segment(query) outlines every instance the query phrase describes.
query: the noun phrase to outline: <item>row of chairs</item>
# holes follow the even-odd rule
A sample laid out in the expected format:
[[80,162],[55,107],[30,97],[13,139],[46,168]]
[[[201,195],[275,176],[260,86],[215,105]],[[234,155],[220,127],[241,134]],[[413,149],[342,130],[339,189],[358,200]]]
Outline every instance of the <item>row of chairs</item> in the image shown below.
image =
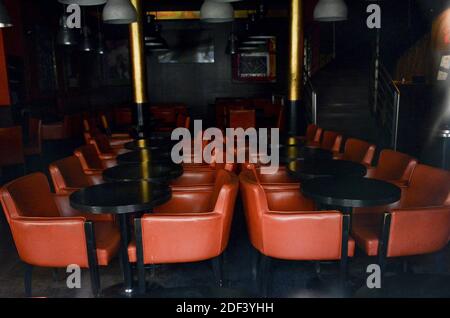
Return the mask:
[[[33,266],[51,267],[56,268],[74,264],[90,269],[92,292],[97,296],[101,287],[97,267],[109,265],[113,257],[117,254],[119,243],[119,235],[112,216],[84,214],[71,208],[69,202],[69,195],[79,189],[103,182],[101,174],[104,169],[114,164],[114,157],[102,159],[94,142],[76,149],[74,155],[52,163],[49,169],[55,192],[51,193],[49,184],[45,175],[38,173],[20,178],[4,186],[0,192],[2,205],[12,232],[20,258],[26,264],[25,285],[27,295],[31,295],[31,270]],[[135,227],[139,230],[129,248],[131,262],[137,262],[136,253],[142,253],[145,265],[150,259],[152,264],[159,264],[198,261],[212,259],[217,280],[221,285],[221,255],[227,244],[238,184],[237,178],[229,171],[233,170],[233,165],[221,166],[186,166],[184,174],[171,185],[173,194],[171,201],[156,209],[153,214],[139,219],[140,224]],[[161,233],[155,242],[153,235],[155,224]],[[143,245],[135,243],[145,241],[146,250],[140,250]],[[87,243],[93,240],[95,244],[89,247]],[[138,268],[142,269],[144,263],[139,263]],[[181,234],[185,232],[189,239]],[[180,228],[177,232],[172,229]]]

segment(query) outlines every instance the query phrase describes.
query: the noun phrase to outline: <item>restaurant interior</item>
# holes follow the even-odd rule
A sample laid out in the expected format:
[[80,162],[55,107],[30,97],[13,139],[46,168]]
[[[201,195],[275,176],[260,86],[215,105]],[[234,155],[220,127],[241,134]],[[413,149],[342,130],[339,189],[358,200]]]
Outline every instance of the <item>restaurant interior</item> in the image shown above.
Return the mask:
[[413,298],[450,297],[450,0],[0,0],[0,203],[0,298]]

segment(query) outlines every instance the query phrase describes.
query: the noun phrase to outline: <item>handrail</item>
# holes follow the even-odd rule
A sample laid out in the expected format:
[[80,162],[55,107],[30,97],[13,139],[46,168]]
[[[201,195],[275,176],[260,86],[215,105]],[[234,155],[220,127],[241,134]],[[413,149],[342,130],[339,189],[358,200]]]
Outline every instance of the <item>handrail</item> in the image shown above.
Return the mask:
[[398,136],[399,120],[400,104],[401,92],[386,69],[381,63],[375,65],[375,69],[378,65],[378,70],[375,70],[374,74],[376,74],[374,80],[375,84],[373,87],[374,92],[373,97],[373,108],[378,121],[382,128],[384,130],[388,133],[388,137],[390,141],[391,147],[396,151],[398,147]]
[[304,103],[308,118],[308,120],[312,123],[316,125],[318,124],[317,99],[317,93],[314,87],[311,79],[307,73],[305,71],[304,76],[304,98],[303,96]]

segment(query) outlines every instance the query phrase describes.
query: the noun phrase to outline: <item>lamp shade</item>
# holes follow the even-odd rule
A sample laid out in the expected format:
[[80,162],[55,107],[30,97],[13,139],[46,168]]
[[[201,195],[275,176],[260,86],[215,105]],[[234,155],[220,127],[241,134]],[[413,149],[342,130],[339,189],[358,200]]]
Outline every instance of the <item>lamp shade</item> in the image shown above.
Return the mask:
[[9,15],[7,11],[5,5],[4,7],[3,1],[0,0],[0,28],[10,27],[13,26]]
[[210,23],[221,23],[230,22],[234,20],[234,10],[231,4],[224,2],[218,2],[214,0],[205,0],[201,8],[200,13],[200,19],[205,22]]
[[69,5],[72,4],[76,4],[82,6],[91,6],[102,5],[108,2],[106,1],[108,0],[58,0],[58,2]]
[[111,24],[129,24],[137,21],[137,13],[135,7],[131,4],[129,0],[109,0],[103,10],[103,22]]
[[316,6],[314,12],[314,20],[321,22],[331,22],[342,21],[347,20],[348,16],[348,10],[346,5],[343,0],[320,0]]

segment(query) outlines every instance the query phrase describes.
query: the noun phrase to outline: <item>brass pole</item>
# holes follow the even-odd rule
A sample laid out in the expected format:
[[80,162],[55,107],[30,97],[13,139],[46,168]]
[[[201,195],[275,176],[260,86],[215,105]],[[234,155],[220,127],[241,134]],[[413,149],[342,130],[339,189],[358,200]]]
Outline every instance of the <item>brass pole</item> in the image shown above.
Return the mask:
[[132,75],[133,91],[134,101],[136,105],[136,120],[139,133],[143,131],[145,124],[145,106],[148,102],[147,90],[146,67],[144,51],[143,32],[143,14],[141,0],[131,0],[132,5],[136,8],[137,16],[137,22],[130,24],[129,30],[130,34],[130,47],[131,53]]
[[304,48],[303,12],[303,0],[291,0],[290,24],[290,47],[288,89],[288,115],[289,113],[288,123],[289,135],[298,135],[301,124],[300,126],[300,107],[302,83],[303,68]]

